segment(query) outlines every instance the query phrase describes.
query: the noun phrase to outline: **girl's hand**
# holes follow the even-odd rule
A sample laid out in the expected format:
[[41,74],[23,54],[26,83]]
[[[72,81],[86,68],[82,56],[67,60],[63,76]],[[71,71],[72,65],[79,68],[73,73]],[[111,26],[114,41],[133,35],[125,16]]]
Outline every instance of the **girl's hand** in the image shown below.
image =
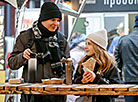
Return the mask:
[[84,83],[93,82],[96,76],[94,72],[93,73],[91,72],[85,72],[83,75],[83,79],[81,80],[83,84]]

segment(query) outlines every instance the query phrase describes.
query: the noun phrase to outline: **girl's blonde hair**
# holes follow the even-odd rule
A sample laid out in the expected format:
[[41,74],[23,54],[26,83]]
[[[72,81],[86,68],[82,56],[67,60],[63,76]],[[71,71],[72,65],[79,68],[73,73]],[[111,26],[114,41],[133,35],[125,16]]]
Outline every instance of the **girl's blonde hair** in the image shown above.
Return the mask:
[[94,57],[97,62],[100,66],[99,71],[103,72],[103,73],[108,71],[111,65],[114,66],[115,62],[115,58],[109,54],[106,50],[103,49],[99,46],[92,42],[91,41],[94,50],[95,52],[93,57]]

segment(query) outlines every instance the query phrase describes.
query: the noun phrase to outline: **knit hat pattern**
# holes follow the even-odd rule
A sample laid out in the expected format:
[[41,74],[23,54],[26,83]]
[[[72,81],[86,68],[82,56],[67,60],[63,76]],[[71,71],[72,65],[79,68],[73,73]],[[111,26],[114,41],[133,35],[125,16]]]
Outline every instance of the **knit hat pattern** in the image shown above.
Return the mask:
[[86,38],[87,39],[91,40],[93,42],[98,45],[105,50],[106,50],[107,44],[108,44],[107,37],[107,31],[105,29],[101,29],[103,30],[100,30],[96,32],[94,32],[88,35]]
[[135,26],[133,27],[138,27],[138,15],[136,15],[135,18]]
[[42,6],[40,12],[39,21],[44,21],[54,18],[59,18],[61,21],[62,17],[62,14],[60,10],[57,5],[53,2],[45,2]]

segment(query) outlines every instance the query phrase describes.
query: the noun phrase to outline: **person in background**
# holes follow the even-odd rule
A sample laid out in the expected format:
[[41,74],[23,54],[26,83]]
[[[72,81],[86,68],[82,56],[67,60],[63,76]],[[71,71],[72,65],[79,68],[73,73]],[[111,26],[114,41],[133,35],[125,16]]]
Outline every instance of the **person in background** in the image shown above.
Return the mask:
[[[114,58],[106,51],[107,43],[107,33],[105,29],[104,30],[100,30],[96,32],[89,34],[86,38],[86,44],[85,48],[86,52],[86,56],[82,58],[77,69],[74,79],[74,84],[119,84],[120,82],[120,76],[117,68],[115,62],[116,61],[112,59]],[[92,102],[114,102],[114,101],[113,97],[116,97],[114,96],[99,96],[95,95],[93,96],[92,97]],[[82,100],[80,101],[78,97],[78,101],[76,98],[76,102],[82,101]]]
[[84,34],[82,34],[78,32],[74,33],[73,32],[72,38],[69,45],[70,51],[70,55],[72,59],[74,68],[75,68],[73,74],[73,78],[74,80],[74,75],[78,66],[78,62],[82,59],[82,56],[83,58],[86,53],[85,50],[85,46],[86,42],[85,41],[86,35]]
[[117,34],[117,29],[113,29],[107,33],[108,38],[108,42],[107,49],[108,50],[111,44],[113,39],[117,36],[119,36],[118,32]]
[[[60,78],[64,78],[65,74],[65,70],[64,66],[61,62],[62,57],[68,58],[69,57],[70,57],[69,51],[69,47],[67,42],[64,36],[58,30],[60,23],[60,22],[62,19],[62,14],[57,5],[53,2],[45,2],[42,6],[41,8],[40,15],[38,20],[34,22],[32,28],[31,28],[20,33],[16,40],[13,51],[10,56],[8,60],[8,64],[11,69],[13,70],[17,70],[24,65],[23,72],[22,78],[23,77],[25,82],[28,82],[28,61],[30,58],[30,56],[32,53],[36,55],[37,57],[37,74],[36,81],[34,82],[41,83],[42,83],[41,79]],[[26,95],[22,94],[21,98],[21,102],[65,102],[66,100],[64,95]]]
[[[118,67],[122,72],[123,83],[128,84],[138,84],[138,15],[136,16],[135,17],[135,24],[134,29],[131,33],[120,38],[117,46],[115,50],[115,56],[117,63]],[[125,102],[138,102],[138,97],[136,96],[125,96]]]
[[117,36],[113,39],[111,44],[108,50],[109,53],[114,55],[115,48],[117,45],[118,41],[122,35],[123,37],[124,35],[124,24],[122,22],[118,25],[117,30],[117,34],[118,32],[119,36]]
[[[73,32],[72,38],[69,44],[70,52],[71,60],[72,58],[74,68],[73,75],[72,79],[74,79],[74,75],[78,66],[78,62],[83,58],[86,52],[85,51],[85,46],[86,42],[85,41],[86,35],[84,34],[78,33],[80,32],[75,32],[74,34]],[[71,95],[67,95],[67,102],[75,102],[75,99],[80,96]]]

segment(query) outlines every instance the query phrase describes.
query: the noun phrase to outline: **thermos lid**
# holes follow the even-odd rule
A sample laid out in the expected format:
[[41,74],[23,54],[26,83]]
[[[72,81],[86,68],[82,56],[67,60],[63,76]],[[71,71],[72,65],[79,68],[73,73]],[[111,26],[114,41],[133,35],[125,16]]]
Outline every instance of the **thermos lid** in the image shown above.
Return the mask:
[[35,53],[31,53],[30,56],[30,58],[36,58],[36,54]]

